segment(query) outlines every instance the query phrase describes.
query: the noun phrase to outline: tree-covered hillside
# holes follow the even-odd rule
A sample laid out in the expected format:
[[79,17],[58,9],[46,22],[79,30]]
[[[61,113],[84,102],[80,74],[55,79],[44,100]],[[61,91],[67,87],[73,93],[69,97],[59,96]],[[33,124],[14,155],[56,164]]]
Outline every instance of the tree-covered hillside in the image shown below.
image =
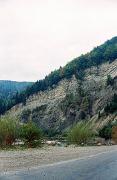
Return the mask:
[[5,98],[9,99],[10,98],[18,92],[20,93],[20,92],[24,90],[29,86],[33,84],[30,82],[18,82],[14,81],[0,80],[0,98],[4,98],[7,99]]
[[84,70],[93,66],[97,66],[97,69],[100,64],[101,64],[108,61],[110,63],[116,59],[117,57],[117,37],[115,37],[110,40],[106,41],[104,44],[93,49],[91,52],[76,58],[69,63],[64,67],[62,68],[61,66],[59,69],[52,72],[47,76],[46,76],[44,80],[40,80],[38,81],[25,91],[26,97],[27,97],[32,94],[36,93],[39,91],[43,91],[54,85],[56,85],[61,79],[66,78],[71,78],[74,73],[79,79],[83,79],[84,74]]
[[16,94],[9,102],[7,105],[5,110],[7,110],[11,108],[13,106],[19,103],[25,103],[26,100],[29,96],[34,94],[40,91],[42,91],[46,90],[50,87],[51,88],[53,88],[53,86],[58,84],[62,79],[67,78],[67,79],[71,78],[73,74],[79,79],[82,80],[85,75],[84,70],[93,66],[96,66],[97,68],[103,63],[107,62],[111,63],[113,61],[117,59],[117,37],[115,37],[110,40],[107,41],[103,44],[93,49],[91,52],[76,58],[69,63],[64,67],[60,67],[59,69],[52,72],[42,80],[40,80],[35,83],[31,86],[29,87],[21,93],[20,94]]
[[0,113],[2,113],[6,110],[8,105],[13,97],[17,95],[16,94],[20,93],[25,90],[25,89],[33,84],[32,82],[18,82],[14,81],[0,80]]

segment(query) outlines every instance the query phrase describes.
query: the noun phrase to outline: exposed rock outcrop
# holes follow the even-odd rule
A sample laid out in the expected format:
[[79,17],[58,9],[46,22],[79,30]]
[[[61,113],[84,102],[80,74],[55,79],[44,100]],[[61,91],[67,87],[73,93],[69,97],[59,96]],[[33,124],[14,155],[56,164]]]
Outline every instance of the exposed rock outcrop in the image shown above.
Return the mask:
[[[115,62],[109,63],[105,63],[98,67],[93,67],[85,71],[85,75],[84,80],[80,81],[74,76],[70,79],[64,79],[51,89],[39,93],[29,97],[26,102],[26,105],[20,104],[12,108],[9,112],[14,115],[19,116],[22,122],[27,122],[31,118],[39,126],[45,130],[52,130],[58,132],[60,132],[71,126],[75,123],[81,120],[86,120],[93,119],[91,120],[99,123],[96,123],[102,125],[110,120],[113,120],[116,116],[112,115],[107,117],[103,114],[104,108],[109,101],[111,101],[112,97],[117,91],[117,60],[113,61]],[[107,75],[111,75],[114,81],[113,85],[107,85]],[[99,119],[98,115],[99,111],[101,115]]]

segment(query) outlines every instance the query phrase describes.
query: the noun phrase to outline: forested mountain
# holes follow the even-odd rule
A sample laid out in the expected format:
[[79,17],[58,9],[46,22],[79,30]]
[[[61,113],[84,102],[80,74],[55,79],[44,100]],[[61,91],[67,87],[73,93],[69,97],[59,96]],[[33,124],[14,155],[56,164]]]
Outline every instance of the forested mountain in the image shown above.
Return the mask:
[[[77,77],[77,78],[82,80],[84,76],[84,70],[93,66],[97,67],[98,69],[98,66],[105,62],[109,62],[110,63],[114,61],[117,57],[117,37],[115,37],[110,40],[106,41],[104,44],[93,49],[91,52],[76,58],[69,63],[64,67],[62,68],[61,66],[59,69],[52,72],[42,80],[37,81],[37,82],[30,87],[25,91],[25,97],[28,97],[33,94],[38,92],[39,91],[43,91],[49,88],[49,87],[53,87],[53,85],[55,85],[60,81],[65,78],[69,79],[70,78],[71,78],[73,74]],[[24,100],[23,98],[22,101]]]
[[101,126],[109,121],[112,121],[117,118],[117,54],[117,37],[115,37],[110,40],[106,41],[104,44],[93,49],[92,51],[73,60],[64,67],[60,67],[59,69],[52,72],[42,80],[38,81],[31,86],[27,87],[26,90],[22,91],[21,93],[17,93],[14,97],[10,99],[8,103],[1,107],[1,113],[3,113],[7,110],[12,115],[18,116],[22,122],[27,122],[30,118],[40,127],[48,133],[52,134],[59,133],[65,129],[71,126],[81,120],[91,120],[95,122],[95,126]]
[[47,76],[46,76],[44,80],[37,81],[36,83],[25,91],[26,98],[27,97],[39,91],[43,91],[54,85],[55,85],[60,81],[65,78],[69,79],[70,78],[71,78],[73,74],[79,79],[83,80],[84,75],[84,70],[88,69],[86,68],[92,68],[90,67],[94,66],[98,68],[98,66],[105,62],[109,62],[110,63],[114,61],[117,57],[117,37],[115,37],[110,40],[106,41],[104,44],[93,49],[91,52],[76,58],[69,63],[64,67],[62,68],[61,66],[59,69],[52,72]]
[[0,98],[6,98],[4,99],[9,98],[10,98],[18,92],[20,93],[21,91],[25,90],[28,86],[32,85],[32,82],[20,82],[12,81],[4,80],[0,80]]
[[6,111],[8,105],[13,97],[25,90],[25,89],[33,84],[32,82],[18,82],[14,81],[0,80],[0,113],[2,113]]
[[3,113],[7,110],[11,110],[8,112],[21,118],[21,122],[27,122],[31,117],[33,121],[37,123],[42,129],[53,132],[54,131],[59,132],[68,127],[72,125],[80,120],[88,120],[93,119],[97,122],[102,122],[106,121],[110,119],[110,113],[114,118],[113,114],[117,112],[117,103],[116,99],[117,89],[117,37],[115,37],[110,40],[106,41],[104,44],[93,49],[92,51],[73,60],[65,66],[58,69],[52,72],[42,80],[38,81],[31,86],[30,86],[20,93],[15,95],[3,108],[2,113]]
[[107,41],[103,44],[93,49],[91,52],[76,58],[69,63],[64,67],[60,67],[59,69],[52,72],[42,80],[40,80],[35,83],[17,96],[13,98],[9,104],[7,108],[8,109],[15,105],[16,104],[21,103],[19,102],[25,103],[26,100],[29,96],[34,94],[40,91],[43,91],[53,87],[53,86],[58,84],[61,80],[65,78],[70,79],[73,75],[74,74],[78,79],[83,80],[84,76],[85,76],[84,71],[88,68],[92,68],[90,67],[94,66],[98,68],[102,63],[107,62],[112,63],[117,57],[117,37],[115,37],[110,40]]

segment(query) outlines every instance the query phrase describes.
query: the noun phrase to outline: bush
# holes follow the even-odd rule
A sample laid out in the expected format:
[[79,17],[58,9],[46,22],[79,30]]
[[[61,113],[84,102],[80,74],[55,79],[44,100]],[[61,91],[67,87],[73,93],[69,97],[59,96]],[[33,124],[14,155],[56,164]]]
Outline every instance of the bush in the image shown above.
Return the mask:
[[26,145],[28,145],[28,147],[35,147],[40,145],[41,143],[42,132],[41,131],[33,122],[29,122],[26,124],[22,125],[21,129],[20,130],[20,135],[21,139],[25,142]]
[[114,94],[110,103],[108,103],[104,109],[104,110],[107,114],[112,113],[113,113],[117,112],[117,94]]
[[3,116],[5,117],[1,117],[0,120],[0,146],[11,146],[15,141],[18,137],[19,136],[18,131],[19,125],[18,121],[14,118],[9,116]]
[[103,127],[103,128],[99,130],[99,136],[103,138],[105,138],[105,140],[111,139],[112,137],[112,126],[113,125],[109,124]]
[[90,124],[85,122],[81,122],[79,123],[71,129],[69,133],[68,134],[67,139],[69,143],[73,144],[82,145],[80,144],[85,144],[92,138],[93,134],[93,132]]

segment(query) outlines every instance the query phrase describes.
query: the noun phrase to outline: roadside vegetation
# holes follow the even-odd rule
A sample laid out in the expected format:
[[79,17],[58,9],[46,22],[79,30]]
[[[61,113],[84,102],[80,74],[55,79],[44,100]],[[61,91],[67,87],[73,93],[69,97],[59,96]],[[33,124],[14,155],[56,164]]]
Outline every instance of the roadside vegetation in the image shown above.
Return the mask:
[[[97,145],[94,143],[95,139],[95,138],[100,137],[106,140],[110,140],[113,139],[116,144],[117,140],[117,121],[115,121],[106,125],[97,132],[99,133],[94,132],[94,128],[91,123],[84,121],[82,121],[73,126],[69,131],[62,136],[62,134],[56,134],[56,132],[52,133],[50,129],[51,136],[45,132],[41,132],[43,131],[34,123],[33,123],[31,119],[26,123],[22,124],[19,120],[13,117],[7,115],[5,116],[1,116],[0,121],[0,148],[2,149],[6,149],[10,148],[14,149],[20,149],[41,147],[42,143],[42,142],[46,142],[46,140],[54,141],[54,143],[48,143],[55,145],[56,145],[55,141],[57,140],[60,142],[59,144],[58,142],[59,146],[62,141],[66,142],[68,145],[72,144],[81,146],[90,145]],[[59,137],[59,139],[55,138]]]
[[97,145],[115,144],[117,143],[117,120],[113,120],[115,121],[110,122],[104,126],[100,129],[94,130],[95,128],[91,125],[93,124],[85,122],[81,122],[77,124],[68,132],[67,136],[67,140],[69,144],[82,145]]
[[0,146],[3,147],[7,146],[11,146],[19,136],[19,130],[18,132],[19,127],[19,123],[18,123],[17,119],[14,119],[9,116],[4,116],[6,117],[1,117],[0,122]]
[[94,137],[94,133],[92,127],[90,123],[82,122],[79,123],[72,128],[68,133],[67,139],[68,141],[68,143],[72,144],[81,145],[85,145]]
[[20,129],[20,137],[24,143],[24,144],[30,148],[31,147],[36,147],[41,145],[42,132],[40,128],[39,128],[32,122],[28,122],[27,124],[23,124]]
[[117,120],[113,121],[115,122],[110,122],[102,128],[99,130],[99,137],[104,138],[106,140],[111,140],[111,139],[115,141],[116,144],[117,140]]
[[8,116],[4,116],[0,118],[0,148],[6,148],[19,146],[20,145],[16,142],[22,142],[20,146],[32,148],[33,147],[39,147],[41,144],[42,132],[33,122],[29,122],[26,124],[21,124],[18,119]]
[[108,140],[112,138],[112,127],[113,127],[109,122],[109,124],[104,126],[104,127],[99,130],[99,137],[104,138],[106,140]]

